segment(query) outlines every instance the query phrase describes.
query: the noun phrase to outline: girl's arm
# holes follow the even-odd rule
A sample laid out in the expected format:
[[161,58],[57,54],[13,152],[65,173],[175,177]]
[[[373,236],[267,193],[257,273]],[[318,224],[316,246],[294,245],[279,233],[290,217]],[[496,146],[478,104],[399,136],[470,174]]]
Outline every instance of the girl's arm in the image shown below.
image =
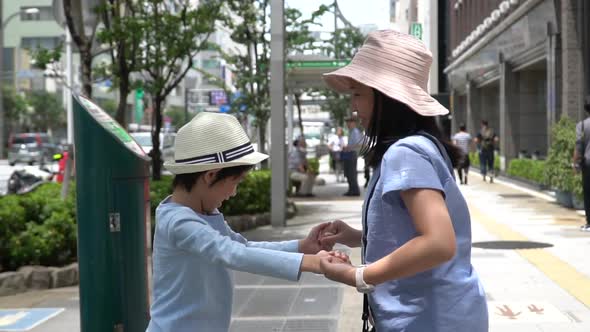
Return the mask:
[[[412,218],[418,235],[396,250],[379,260],[367,266],[364,271],[363,278],[366,283],[376,285],[387,281],[411,276],[434,268],[448,261],[454,257],[456,250],[456,243],[454,230],[451,221],[443,196],[440,191],[429,189],[410,189],[401,192],[401,196]],[[328,278],[355,286],[355,268],[350,265],[332,263],[327,260],[323,260],[322,265],[323,272]]]

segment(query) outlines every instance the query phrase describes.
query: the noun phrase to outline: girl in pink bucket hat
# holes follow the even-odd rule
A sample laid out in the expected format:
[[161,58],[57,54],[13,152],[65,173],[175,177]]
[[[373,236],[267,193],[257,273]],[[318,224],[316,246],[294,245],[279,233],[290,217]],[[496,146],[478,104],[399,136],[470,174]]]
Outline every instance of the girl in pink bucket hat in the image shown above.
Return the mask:
[[363,330],[369,331],[368,319],[372,321],[376,332],[423,332],[427,331],[448,332],[483,332],[488,330],[488,313],[484,289],[471,263],[471,222],[467,205],[454,179],[453,167],[464,157],[459,149],[443,138],[434,118],[449,112],[427,93],[428,75],[432,59],[431,54],[420,41],[411,36],[393,31],[377,31],[371,33],[349,65],[324,76],[326,83],[336,91],[352,94],[352,104],[366,132],[363,151],[372,153],[369,163],[375,170],[365,195],[362,218],[363,230],[356,230],[340,220],[334,221],[319,238],[324,245],[331,245],[337,242],[353,247],[362,247],[362,265],[357,267],[339,261],[329,256],[321,259],[322,272],[329,278],[355,287],[365,295]]

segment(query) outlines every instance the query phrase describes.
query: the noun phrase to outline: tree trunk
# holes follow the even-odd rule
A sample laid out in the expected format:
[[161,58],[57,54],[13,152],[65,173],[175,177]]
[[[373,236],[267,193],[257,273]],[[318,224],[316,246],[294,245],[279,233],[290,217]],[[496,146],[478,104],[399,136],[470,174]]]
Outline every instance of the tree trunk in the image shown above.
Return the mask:
[[[266,141],[266,128],[267,124],[266,121],[260,121],[258,124],[259,135],[258,148],[258,152],[266,154],[266,145],[265,147]],[[268,169],[268,159],[267,159],[262,162],[261,163],[261,167],[264,169]]]
[[302,122],[301,108],[300,99],[300,94],[297,93],[293,96],[295,96],[296,106],[297,106],[299,122],[299,126],[302,138],[304,135],[304,130]]
[[162,167],[161,159],[160,142],[159,135],[161,130],[162,124],[162,115],[161,110],[163,99],[157,96],[156,96],[154,100],[153,111],[155,121],[155,126],[152,132],[152,149],[150,153],[152,160],[152,180],[156,181],[161,179],[161,165]]
[[119,102],[115,119],[123,128],[127,128],[127,121],[126,117],[127,105],[127,98],[129,94],[129,83],[126,79],[121,79],[119,87]]
[[82,79],[82,93],[91,100],[92,96],[92,55],[89,46],[88,50],[81,52],[81,57],[82,65],[81,63]]

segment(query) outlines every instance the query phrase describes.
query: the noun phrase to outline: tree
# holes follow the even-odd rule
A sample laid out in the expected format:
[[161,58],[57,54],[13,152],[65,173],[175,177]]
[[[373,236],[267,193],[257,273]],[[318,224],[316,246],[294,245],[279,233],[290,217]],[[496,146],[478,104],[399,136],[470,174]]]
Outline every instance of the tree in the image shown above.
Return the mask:
[[132,73],[138,70],[140,58],[142,33],[138,7],[142,4],[132,0],[108,0],[104,5],[98,9],[104,23],[104,28],[99,31],[96,38],[102,43],[109,45],[110,63],[106,63],[97,68],[97,75],[107,78],[112,78],[114,86],[118,88],[119,94],[119,102],[115,118],[125,129],[127,122],[126,116],[127,104],[127,98],[133,87],[136,83],[132,82],[131,77]]
[[[337,59],[351,59],[362,45],[364,41],[364,37],[358,28],[347,26],[332,33],[331,41],[320,47],[326,54]],[[351,105],[351,99],[349,95],[342,95],[329,89],[319,89],[319,93],[325,97],[325,101],[322,105],[322,110],[330,112],[336,121],[337,125],[342,126],[344,123],[344,119]]]
[[[228,8],[233,15],[240,17],[240,20],[229,20],[225,22],[232,32],[231,39],[235,42],[242,45],[246,51],[242,54],[229,55],[221,52],[226,61],[237,74],[235,85],[241,96],[233,100],[231,104],[232,113],[238,113],[244,106],[247,113],[255,117],[254,125],[258,128],[259,150],[265,154],[266,126],[270,117],[270,78],[269,74],[270,62],[270,7],[269,0],[260,0],[250,1],[234,0],[228,2]],[[329,9],[322,5],[309,19],[303,20],[301,14],[297,9],[289,8],[285,10],[286,44],[287,54],[312,49],[314,41],[309,30],[309,25],[316,24],[316,19]]]
[[2,86],[3,92],[2,96],[4,100],[2,100],[4,108],[5,114],[6,124],[8,128],[12,128],[19,127],[23,122],[27,112],[27,104],[25,99],[17,93],[12,87],[4,85]]
[[171,119],[171,125],[175,128],[179,129],[180,128],[184,125],[186,124],[186,116],[185,109],[184,107],[174,106],[168,106],[164,114],[170,117]]
[[[196,9],[186,1],[178,1],[174,2],[159,0],[145,0],[138,10],[138,17],[139,27],[142,32],[142,52],[139,64],[139,68],[145,79],[145,89],[150,95],[152,99],[154,122],[155,126],[152,135],[152,146],[160,146],[159,135],[162,125],[162,114],[163,106],[167,96],[174,90],[193,66],[193,60],[197,53],[208,48],[209,44],[207,40],[209,36],[215,29],[215,24],[221,17],[221,1],[203,1]],[[151,153],[152,161],[152,175],[154,180],[159,180],[161,176],[161,157],[159,149],[153,149]]]
[[[85,95],[90,98],[92,97],[92,62],[95,55],[93,48],[95,41],[96,32],[99,21],[95,11],[99,7],[104,4],[104,0],[63,0],[63,8],[67,25],[73,40],[78,48],[80,54],[81,66],[81,72],[82,90]],[[85,13],[83,3],[87,4],[90,10]]]
[[65,126],[66,122],[64,109],[61,101],[56,94],[43,91],[32,91],[27,96],[27,100],[33,111],[30,120],[31,125],[35,130],[44,132],[50,130]]
[[[137,17],[138,7],[142,3],[132,0],[85,0],[90,8],[92,19],[74,20],[74,17],[81,17],[84,11],[80,0],[63,0],[64,11],[66,19],[72,38],[79,50],[82,64],[82,92],[90,98],[92,94],[92,84],[96,81],[113,80],[113,86],[119,90],[119,103],[114,118],[125,128],[127,123],[126,115],[127,103],[127,97],[135,84],[131,79],[132,73],[136,71],[140,48],[141,37],[140,24]],[[64,45],[60,45],[53,50],[40,48],[30,50],[36,67],[43,70],[53,69],[52,75],[64,81],[63,73],[65,69],[61,68],[60,61]],[[93,64],[99,56],[108,53],[111,61],[98,64],[93,68]],[[97,41],[102,45],[108,45],[108,48],[97,50],[95,46]],[[101,19],[104,25],[97,26]],[[90,28],[88,32],[85,28],[85,24]]]
[[95,102],[108,114],[112,117],[116,117],[116,114],[118,110],[118,106],[119,104],[115,101],[111,99],[96,99]]

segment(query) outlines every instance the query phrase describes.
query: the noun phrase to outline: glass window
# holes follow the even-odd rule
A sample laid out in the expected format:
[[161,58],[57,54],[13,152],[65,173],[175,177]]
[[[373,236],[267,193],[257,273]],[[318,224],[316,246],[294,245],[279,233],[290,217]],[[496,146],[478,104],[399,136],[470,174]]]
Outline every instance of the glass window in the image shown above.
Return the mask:
[[36,143],[36,141],[35,137],[31,136],[23,136],[21,137],[14,137],[12,143],[13,144],[29,144]]
[[21,47],[27,49],[41,48],[50,49],[54,49],[59,45],[60,41],[60,37],[23,37],[21,40]]

